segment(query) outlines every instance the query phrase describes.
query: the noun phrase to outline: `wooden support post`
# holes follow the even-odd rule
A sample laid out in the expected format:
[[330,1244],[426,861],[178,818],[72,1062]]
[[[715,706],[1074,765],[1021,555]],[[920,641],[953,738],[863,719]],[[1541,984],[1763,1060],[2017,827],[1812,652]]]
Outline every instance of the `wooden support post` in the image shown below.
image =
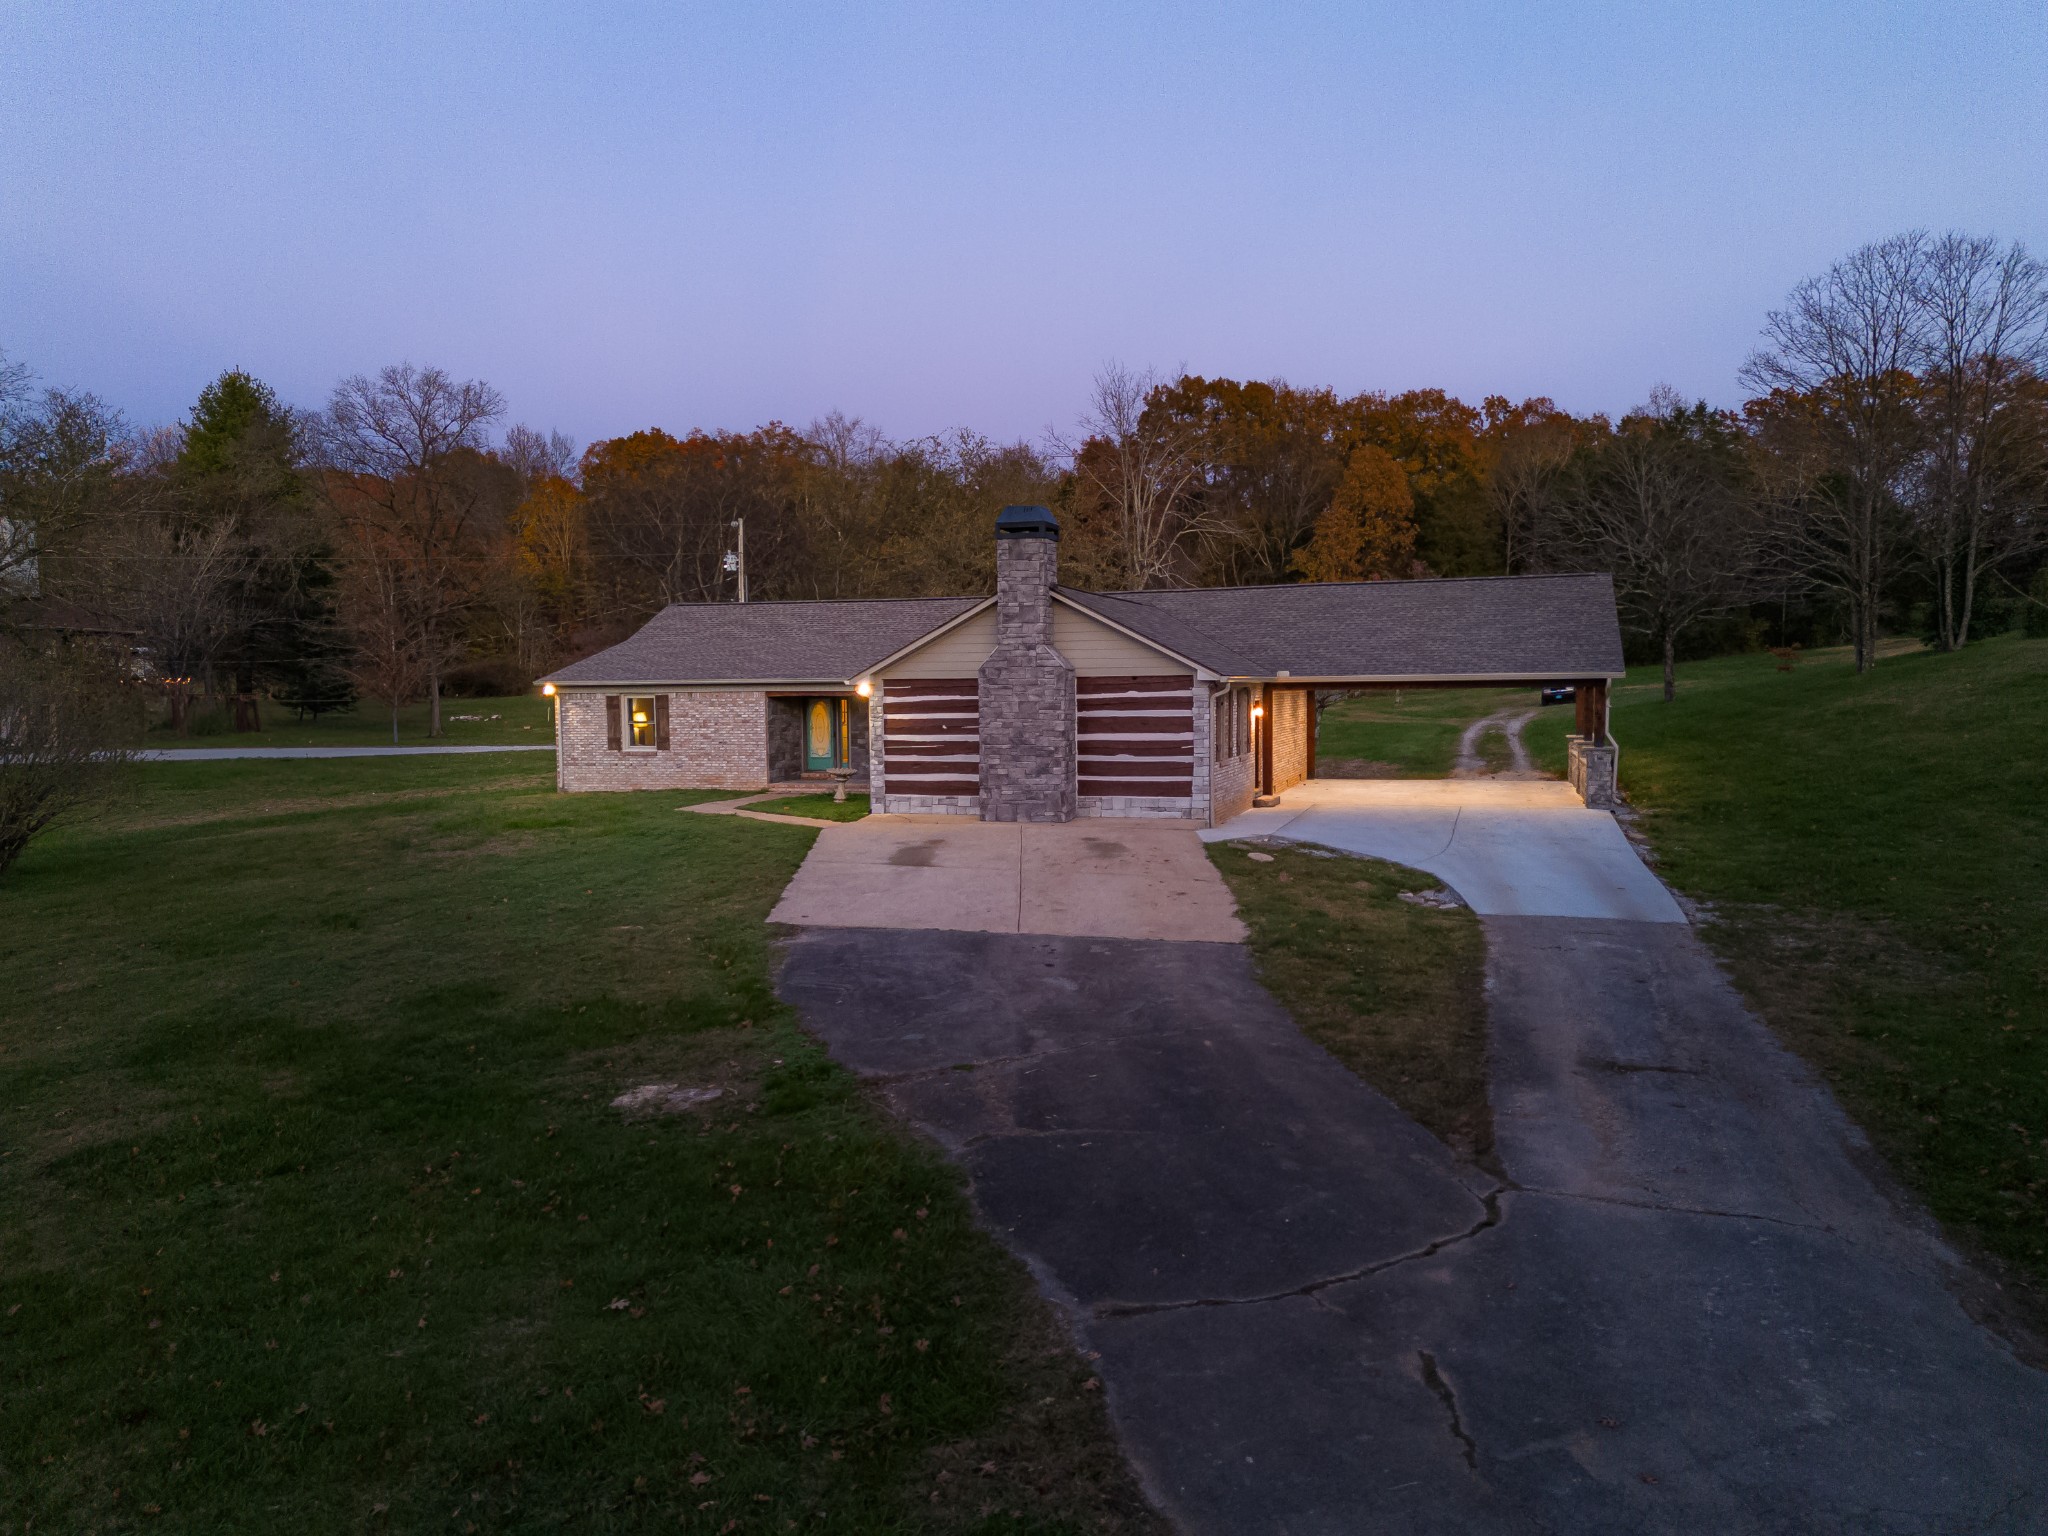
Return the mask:
[[1590,682],[1580,681],[1574,685],[1575,721],[1575,734],[1586,738],[1594,734],[1591,724],[1592,712],[1591,692],[1594,685]]
[[1596,745],[1604,745],[1608,742],[1607,724],[1609,683],[1604,679],[1590,683],[1584,692],[1590,693],[1588,733]]

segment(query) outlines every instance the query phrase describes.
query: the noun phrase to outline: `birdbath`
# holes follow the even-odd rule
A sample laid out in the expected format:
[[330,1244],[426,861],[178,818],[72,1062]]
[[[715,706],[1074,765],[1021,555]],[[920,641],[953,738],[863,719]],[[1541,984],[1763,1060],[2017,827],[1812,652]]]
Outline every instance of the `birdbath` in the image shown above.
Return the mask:
[[847,796],[847,785],[853,773],[852,767],[841,767],[829,770],[831,777],[835,780],[834,803],[844,803]]

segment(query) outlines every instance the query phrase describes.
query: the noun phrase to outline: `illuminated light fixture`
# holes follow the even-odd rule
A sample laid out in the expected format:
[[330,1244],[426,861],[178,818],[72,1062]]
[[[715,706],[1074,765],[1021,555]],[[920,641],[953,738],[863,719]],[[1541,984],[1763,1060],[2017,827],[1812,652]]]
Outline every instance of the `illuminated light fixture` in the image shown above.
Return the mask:
[[649,719],[648,713],[643,709],[635,709],[632,714],[632,720],[635,725],[644,725],[648,723]]
[[872,683],[865,678],[856,682],[855,689],[857,695],[863,698],[869,698],[872,693]]
[[541,692],[544,697],[554,697],[557,691],[555,683],[549,682],[542,685]]
[[1254,705],[1251,710],[1251,716],[1255,719],[1263,718],[1264,710],[1262,705]]

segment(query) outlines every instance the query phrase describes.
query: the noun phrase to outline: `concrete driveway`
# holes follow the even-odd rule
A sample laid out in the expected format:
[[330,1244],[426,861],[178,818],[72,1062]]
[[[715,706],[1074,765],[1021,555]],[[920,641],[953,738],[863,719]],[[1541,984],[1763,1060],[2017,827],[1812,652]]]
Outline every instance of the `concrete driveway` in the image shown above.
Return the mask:
[[1071,935],[1236,943],[1246,937],[1233,900],[1190,826],[1166,821],[1092,819],[1060,825],[986,823],[966,817],[878,815],[824,829],[770,919],[792,925]]
[[1272,835],[1376,857],[1426,871],[1445,881],[1480,915],[1597,918],[1666,923],[1686,921],[1670,892],[1643,864],[1608,811],[1587,810],[1567,784],[1493,777],[1445,780],[1311,780],[1286,791],[1278,807],[1246,812],[1225,825],[1199,834],[1209,840]]

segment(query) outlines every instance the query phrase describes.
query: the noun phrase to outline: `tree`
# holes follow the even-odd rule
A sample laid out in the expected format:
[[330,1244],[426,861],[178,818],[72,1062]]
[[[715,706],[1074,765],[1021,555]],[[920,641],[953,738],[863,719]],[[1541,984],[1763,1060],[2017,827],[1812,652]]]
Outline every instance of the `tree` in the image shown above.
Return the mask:
[[1150,372],[1135,373],[1111,362],[1096,377],[1079,444],[1064,444],[1080,494],[1082,523],[1102,548],[1105,585],[1134,590],[1170,585],[1182,579],[1187,561],[1186,546],[1198,530],[1190,494],[1200,475],[1194,427],[1180,416],[1146,409],[1165,384]]
[[1968,639],[1979,583],[1987,572],[2048,542],[2048,523],[2042,515],[2048,455],[2048,395],[2041,376],[2048,368],[2048,270],[2020,245],[1951,233],[1929,244],[1919,266],[1914,296],[1919,322],[1914,354],[1920,381],[1919,404],[1925,449],[1912,506],[1916,536],[1935,583],[1936,639],[1943,650],[1958,650]]
[[1312,539],[1295,557],[1295,569],[1312,582],[1400,578],[1417,574],[1414,498],[1406,472],[1385,450],[1366,442],[1351,451],[1344,478],[1327,509],[1318,517]]
[[66,648],[32,649],[0,637],[0,873],[4,873],[35,837],[63,818],[81,813],[105,797],[132,756],[138,721],[130,699],[122,692],[117,665],[93,652]]
[[1624,627],[1656,643],[1662,654],[1664,699],[1675,698],[1675,652],[1681,635],[1698,620],[1747,600],[1755,589],[1755,545],[1742,483],[1743,440],[1736,420],[1701,403],[1687,409],[1666,391],[1657,391],[1648,407],[1625,418],[1614,432],[1579,452],[1560,491],[1546,507],[1538,545],[1551,569],[1610,572]]
[[131,463],[131,437],[119,414],[90,393],[52,387],[31,403],[23,373],[10,369],[13,399],[0,401],[0,590],[26,596],[45,594],[87,601],[89,570],[78,560],[81,547],[124,493],[123,478]]
[[408,664],[422,679],[430,704],[429,735],[440,736],[441,673],[464,649],[469,612],[489,581],[518,485],[508,471],[483,456],[489,426],[503,414],[503,398],[485,382],[455,380],[437,367],[387,366],[374,378],[357,374],[336,387],[322,426],[323,451],[331,471],[323,486],[348,539],[348,558],[380,567],[368,589],[385,594],[390,606],[365,609],[357,592],[349,610],[359,618],[372,611],[380,615],[367,633],[367,644],[412,646]]
[[1785,308],[1769,314],[1765,345],[1746,362],[1741,377],[1763,397],[1751,403],[1753,418],[1790,473],[1777,478],[1777,505],[1784,517],[1778,548],[1798,573],[1839,594],[1847,606],[1858,672],[1874,666],[1880,607],[1906,532],[1901,501],[1904,482],[1919,448],[1918,305],[1927,257],[1927,237],[1917,231],[1865,246],[1794,290]]

